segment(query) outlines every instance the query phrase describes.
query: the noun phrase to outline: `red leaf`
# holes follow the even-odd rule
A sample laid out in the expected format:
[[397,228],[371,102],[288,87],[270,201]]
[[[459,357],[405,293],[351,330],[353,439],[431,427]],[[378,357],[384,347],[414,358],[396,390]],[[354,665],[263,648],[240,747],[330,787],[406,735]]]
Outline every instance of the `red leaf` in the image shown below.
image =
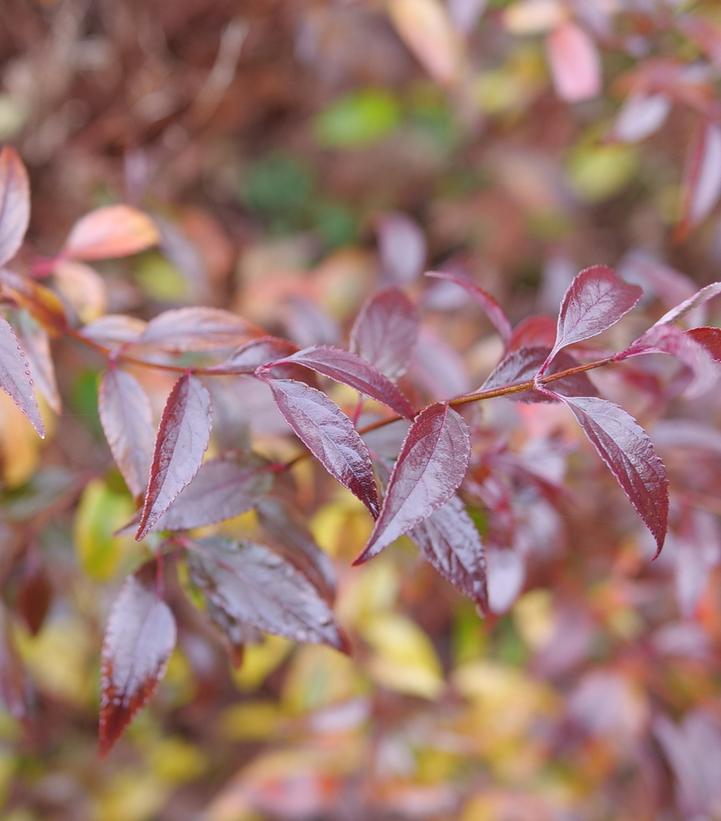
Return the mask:
[[104,432],[114,459],[132,494],[137,497],[145,491],[153,455],[154,432],[151,406],[147,396],[141,386],[133,376],[113,366],[103,375],[100,385],[98,399],[98,410]]
[[495,298],[469,279],[449,272],[439,271],[426,272],[426,276],[451,282],[466,290],[481,307],[506,343],[510,339],[512,332],[512,327],[505,313]]
[[[506,355],[484,382],[479,391],[491,390],[532,380],[548,357],[549,349],[544,347],[535,347],[531,348],[521,348]],[[595,395],[596,391],[587,374],[578,373],[552,383],[553,388],[567,395],[584,396]],[[516,401],[531,402],[551,402],[555,400],[546,393],[536,390],[530,390],[515,394],[509,394],[506,398]],[[555,357],[552,373],[574,367],[579,364],[566,352],[562,352]]]
[[682,240],[688,231],[702,221],[711,211],[717,203],[721,194],[721,128],[709,121],[703,127],[691,148],[684,177],[680,223],[678,227],[677,237]]
[[426,408],[416,417],[408,432],[391,474],[381,511],[367,545],[354,564],[359,564],[375,556],[387,546],[419,524],[448,501],[462,482],[466,472],[470,455],[470,438],[468,428],[462,417],[445,403],[437,403]]
[[101,755],[105,755],[124,731],[137,711],[147,703],[165,672],[168,660],[176,642],[176,626],[172,613],[165,602],[157,596],[154,584],[154,563],[149,563],[127,579],[113,605],[105,633],[102,653],[100,727],[99,738]]
[[284,339],[271,336],[263,336],[249,341],[238,348],[223,362],[217,366],[217,370],[228,371],[240,374],[253,374],[257,368],[280,358],[289,356],[298,350],[297,345]]
[[172,351],[200,351],[232,347],[237,345],[249,337],[260,335],[262,331],[238,315],[221,309],[205,307],[189,307],[165,312],[151,319],[137,343]]
[[296,363],[311,369],[317,373],[356,389],[360,392],[385,404],[401,416],[411,419],[415,414],[413,408],[395,384],[362,358],[348,351],[327,346],[314,346],[267,364],[262,370],[266,371],[277,366]]
[[509,352],[525,347],[536,347],[541,346],[551,348],[555,342],[556,330],[556,322],[552,317],[545,315],[534,315],[523,320],[514,328],[505,350]]
[[488,608],[488,598],[484,549],[477,529],[467,512],[464,504],[458,496],[454,495],[442,506],[410,531],[409,535],[416,543],[426,558],[440,574],[463,594],[475,601],[484,613]]
[[417,342],[419,326],[419,315],[416,307],[400,289],[392,288],[376,293],[363,307],[357,317],[350,334],[350,349],[369,362],[390,379],[397,379],[405,373],[410,363]]
[[576,276],[564,295],[558,318],[556,340],[553,348],[547,360],[547,365],[560,350],[567,346],[593,337],[603,332],[615,324],[636,305],[642,293],[641,288],[624,282],[608,267],[599,265],[585,269]]
[[647,434],[628,413],[609,401],[594,397],[561,397],[571,410],[587,436],[656,540],[657,554],[661,552],[667,529],[668,507],[668,481],[665,468]]
[[137,253],[156,244],[159,240],[159,232],[150,217],[134,208],[124,205],[113,205],[99,208],[86,215],[76,222],[62,250],[64,256],[83,261],[123,257]]
[[4,264],[14,257],[21,245],[28,227],[30,212],[30,197],[28,176],[22,161],[13,147],[5,146],[0,152],[0,266]]
[[568,102],[577,102],[597,96],[601,89],[601,71],[600,58],[595,44],[586,32],[573,22],[567,21],[562,23],[548,35],[546,43],[548,60],[550,65],[555,90],[559,97]]
[[378,219],[377,230],[380,258],[383,271],[391,280],[402,284],[410,282],[417,278],[421,272],[426,259],[426,243],[422,232],[414,221],[402,213],[387,213]]
[[311,581],[299,569],[265,545],[250,543],[237,543],[223,538],[207,538],[197,542],[192,550],[188,551],[188,561],[193,582],[204,591],[207,603],[213,607],[222,629],[229,632],[228,637],[234,647],[244,642],[249,628],[279,635],[301,642],[324,643],[341,650],[347,650],[346,640],[335,622],[330,606]]
[[0,388],[8,394],[19,408],[28,418],[40,436],[44,438],[44,427],[34,393],[32,378],[30,374],[30,366],[26,356],[12,327],[4,318],[0,316]]
[[31,635],[37,635],[44,622],[52,600],[52,586],[49,578],[37,549],[31,546],[28,550],[18,585],[17,598],[17,609],[25,622]]
[[198,472],[209,441],[211,428],[211,401],[208,392],[199,380],[191,375],[184,375],[175,384],[167,400],[158,430],[145,500],[136,539],[140,540],[154,528],[162,515]]
[[323,393],[300,382],[292,380],[267,379],[278,407],[291,428],[327,471],[359,498],[368,508],[374,517],[378,514],[379,505],[376,485],[368,449],[348,417]]
[[721,362],[721,328],[713,327],[702,327],[692,329],[686,332],[696,343],[703,346],[715,361]]
[[18,336],[28,360],[32,377],[38,389],[53,410],[59,414],[62,409],[62,402],[58,389],[53,362],[51,356],[49,336],[43,327],[36,322],[27,312],[22,311],[18,313]]
[[177,497],[156,523],[153,530],[185,530],[216,523],[237,516],[251,508],[259,498],[269,491],[272,483],[272,475],[257,465],[252,466],[240,465],[233,461],[217,459],[203,463],[192,481]]

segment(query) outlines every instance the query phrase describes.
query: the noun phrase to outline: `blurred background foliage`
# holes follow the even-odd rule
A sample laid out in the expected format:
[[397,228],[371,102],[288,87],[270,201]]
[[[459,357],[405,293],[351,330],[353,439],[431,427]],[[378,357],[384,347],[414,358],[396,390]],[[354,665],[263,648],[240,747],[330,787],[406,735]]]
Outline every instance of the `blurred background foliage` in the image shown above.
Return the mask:
[[[554,313],[570,277],[585,264],[609,263],[642,280],[663,304],[677,270],[701,285],[719,274],[721,225],[714,213],[676,242],[686,158],[701,116],[718,119],[721,13],[718,3],[653,0],[179,0],[4,0],[0,9],[0,139],[17,145],[32,175],[33,201],[28,260],[53,253],[77,217],[96,205],[124,200],[154,213],[164,234],[160,249],[98,267],[105,288],[86,292],[85,320],[106,311],[151,316],[168,307],[199,303],[230,308],[301,344],[341,341],[363,298],[388,280],[413,288],[422,269],[445,263],[470,272],[519,320],[530,313]],[[707,442],[677,458],[680,475],[704,453],[705,485],[695,491],[700,513],[654,565],[618,494],[583,450],[571,460],[572,513],[562,520],[533,505],[520,528],[536,558],[523,575],[508,565],[494,615],[485,621],[403,546],[358,569],[349,567],[369,533],[361,506],[305,465],[296,478],[308,527],[339,568],[338,618],[353,637],[353,657],[272,637],[247,649],[242,667],[232,670],[215,638],[192,612],[182,612],[180,643],[157,695],[107,761],[97,758],[98,656],[107,609],[122,579],[143,557],[136,543],[116,531],[133,515],[133,501],[111,465],[96,414],[97,363],[63,341],[54,347],[65,410],[42,445],[19,412],[0,394],[0,558],[4,599],[15,615],[2,617],[0,656],[17,652],[25,665],[33,715],[0,714],[0,799],[6,821],[189,819],[438,819],[485,820],[721,818],[721,742],[718,487],[720,448]],[[489,327],[465,302],[440,291],[425,306],[440,393],[462,391],[493,365],[501,350]],[[567,20],[575,20],[600,57],[600,86],[580,101],[569,100],[549,67],[549,37]],[[618,112],[651,69],[662,74],[673,115],[620,129]],[[261,450],[278,449],[278,419],[256,412],[250,388],[228,411],[237,426],[214,448],[235,447],[249,421]],[[553,408],[515,407],[513,441],[518,450],[551,426],[567,441],[578,436]],[[243,535],[255,527],[250,514],[213,529]],[[694,424],[717,425],[701,405],[683,409]],[[481,506],[473,513],[483,534],[498,540]],[[491,424],[502,424],[506,406],[487,409]],[[655,411],[634,401],[638,415],[653,420]]]

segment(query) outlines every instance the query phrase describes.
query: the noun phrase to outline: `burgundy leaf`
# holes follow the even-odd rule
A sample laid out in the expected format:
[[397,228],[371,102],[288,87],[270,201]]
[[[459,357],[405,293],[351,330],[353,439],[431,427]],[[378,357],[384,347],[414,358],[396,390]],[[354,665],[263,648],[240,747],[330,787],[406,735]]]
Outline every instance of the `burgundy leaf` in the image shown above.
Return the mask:
[[600,265],[585,269],[576,276],[563,297],[557,324],[556,341],[547,361],[548,364],[560,350],[570,345],[593,337],[603,332],[615,324],[636,305],[642,293],[641,288],[624,282],[608,267]]
[[350,349],[369,362],[390,379],[397,379],[405,373],[410,363],[417,342],[419,326],[419,315],[416,307],[400,289],[390,288],[376,294],[366,302],[357,317],[350,334]]
[[688,231],[702,221],[712,210],[721,196],[721,129],[714,123],[708,122],[702,128],[690,151],[683,183],[681,217],[678,229],[678,238],[683,238]]
[[160,421],[143,509],[136,539],[140,540],[155,527],[159,519],[199,470],[203,455],[209,443],[211,427],[211,401],[208,392],[199,380],[191,375],[184,375],[175,384],[168,398]]
[[377,230],[380,258],[383,271],[392,281],[402,284],[413,281],[421,272],[426,259],[426,241],[418,225],[405,215],[400,213],[388,213],[380,217],[377,222]]
[[25,561],[19,581],[17,593],[17,609],[32,636],[37,635],[42,627],[51,604],[53,591],[51,583],[38,551],[36,547],[32,546],[27,551]]
[[656,326],[668,324],[684,316],[696,307],[704,304],[710,300],[721,294],[721,282],[714,282],[698,290],[694,295],[686,299],[665,313],[654,325]]
[[440,574],[462,593],[477,603],[484,613],[488,608],[488,599],[484,550],[477,528],[466,511],[465,505],[457,495],[453,495],[447,502],[409,532],[409,536],[414,540],[426,558]]
[[212,606],[222,628],[230,631],[229,640],[235,646],[244,642],[249,630],[259,630],[283,636],[300,642],[323,643],[340,650],[347,650],[347,642],[336,623],[329,604],[303,572],[265,545],[252,543],[237,543],[223,538],[208,538],[198,541],[188,553],[189,567],[193,581],[205,594],[207,603]]
[[217,369],[226,372],[231,372],[241,374],[253,374],[257,368],[268,363],[295,353],[299,348],[293,343],[281,338],[270,336],[263,336],[249,341],[238,348],[223,362],[218,365]]
[[40,436],[44,438],[44,427],[34,393],[33,384],[28,360],[13,329],[5,319],[0,316],[0,389],[7,393],[20,409],[28,418]]
[[[532,347],[515,350],[508,353],[484,382],[479,391],[491,390],[534,380],[536,373],[549,356],[549,347]],[[586,373],[578,373],[551,383],[554,389],[566,395],[579,396],[593,396],[596,392],[593,384]],[[547,393],[536,390],[529,390],[521,393],[508,394],[506,398],[516,401],[529,402],[554,402],[554,398]],[[567,353],[562,351],[555,357],[551,374],[574,367],[579,364]]]
[[470,437],[467,425],[459,414],[446,404],[438,403],[426,408],[417,416],[409,430],[392,471],[381,511],[367,545],[354,564],[359,564],[375,556],[391,543],[425,520],[449,500],[460,485],[466,472],[470,455]]
[[621,141],[631,143],[641,141],[656,132],[664,123],[671,109],[671,101],[666,95],[659,93],[648,94],[639,92],[632,95],[627,99],[617,116],[612,133],[613,137]]
[[0,266],[13,258],[21,245],[29,223],[30,205],[29,183],[27,173],[21,159],[13,147],[5,146],[0,152]]
[[495,298],[471,280],[453,273],[441,271],[426,272],[426,276],[451,282],[464,289],[480,306],[506,343],[510,338],[512,333],[512,327],[505,313]]
[[232,461],[219,459],[204,462],[193,479],[171,504],[154,526],[153,530],[185,530],[216,523],[237,516],[251,508],[259,498],[268,492],[272,484],[272,475],[259,465],[240,465]]
[[526,347],[552,347],[555,341],[556,333],[556,320],[547,315],[533,315],[523,320],[514,328],[505,350],[509,352]]
[[19,339],[28,359],[32,377],[38,389],[53,410],[59,414],[62,409],[62,402],[59,392],[55,375],[55,371],[51,355],[49,337],[45,329],[40,325],[26,311],[19,311],[17,330]]
[[292,380],[268,379],[274,398],[281,413],[295,433],[332,476],[344,485],[366,505],[374,517],[378,515],[379,501],[369,451],[348,417],[325,394],[303,383]]
[[152,409],[147,395],[134,377],[112,365],[102,378],[98,398],[98,410],[104,432],[115,461],[132,494],[137,497],[145,491],[153,455],[154,432],[152,420]]
[[167,311],[153,318],[137,341],[137,343],[172,351],[200,351],[226,348],[235,346],[251,337],[262,335],[262,331],[238,315],[221,309],[205,307],[189,307]]
[[686,332],[697,344],[702,345],[716,362],[721,362],[721,328],[715,327],[702,327],[692,329]]
[[348,351],[327,346],[313,346],[263,366],[268,369],[276,366],[296,363],[311,369],[319,374],[356,389],[360,392],[385,404],[401,416],[411,419],[415,413],[411,405],[394,383],[361,357]]
[[656,540],[658,556],[663,545],[667,529],[668,507],[668,481],[665,468],[648,435],[628,413],[609,401],[594,397],[561,397],[573,413],[586,435],[597,451]]
[[165,672],[168,660],[176,642],[176,628],[173,616],[167,605],[156,593],[154,582],[154,563],[149,563],[127,579],[113,605],[105,633],[102,653],[100,727],[100,752],[105,756],[139,709],[149,700]]
[[592,98],[598,95],[601,89],[601,73],[600,58],[594,42],[584,30],[571,21],[565,21],[558,26],[548,35],[546,43],[547,54],[555,89],[559,97],[568,102],[576,102]]

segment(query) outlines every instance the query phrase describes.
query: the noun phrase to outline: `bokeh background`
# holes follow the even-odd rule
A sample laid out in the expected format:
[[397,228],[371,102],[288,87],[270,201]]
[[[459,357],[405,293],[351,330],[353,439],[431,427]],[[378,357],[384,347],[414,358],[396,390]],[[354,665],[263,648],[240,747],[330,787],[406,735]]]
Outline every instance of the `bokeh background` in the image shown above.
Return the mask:
[[[427,330],[414,374],[431,396],[446,397],[476,387],[501,354],[492,326],[452,288],[425,286],[421,271],[440,266],[470,274],[504,305],[515,322],[532,313],[554,314],[570,278],[585,265],[607,263],[646,288],[645,316],[628,319],[620,340],[719,274],[721,227],[714,205],[721,155],[713,153],[721,60],[721,12],[717,3],[664,0],[177,0],[5,0],[0,7],[0,140],[16,144],[31,174],[33,205],[26,265],[55,252],[75,219],[95,206],[124,200],[153,214],[164,233],[159,249],[97,267],[102,284],[83,293],[85,319],[106,311],[148,317],[173,306],[202,303],[231,309],[300,344],[343,343],[361,302],[381,284],[400,284],[422,301]],[[96,756],[99,650],[109,603],[141,555],[128,538],[112,534],[132,516],[133,503],[110,462],[95,410],[99,363],[60,339],[53,346],[65,408],[48,443],[40,445],[5,395],[0,396],[0,563],[6,625],[26,672],[32,710],[26,719],[0,714],[0,798],[7,821],[63,820],[456,819],[467,821],[585,819],[700,819],[721,817],[720,583],[721,443],[713,401],[693,403],[619,383],[608,388],[651,428],[671,471],[675,499],[669,543],[657,562],[631,511],[563,414],[553,407],[496,405],[484,411],[489,431],[502,426],[513,453],[564,489],[563,504],[502,477],[485,482],[475,516],[492,552],[492,616],[483,620],[404,545],[361,568],[349,567],[368,534],[369,520],[358,504],[308,467],[296,479],[304,523],[338,566],[338,618],[354,638],[354,656],[274,638],[248,649],[241,669],[233,670],[212,632],[191,612],[183,613],[180,645],[153,702],[105,761]],[[262,450],[284,430],[249,386],[243,396],[226,404],[225,443],[249,433]],[[699,208],[698,165],[712,200]],[[242,533],[247,520],[223,526]]]

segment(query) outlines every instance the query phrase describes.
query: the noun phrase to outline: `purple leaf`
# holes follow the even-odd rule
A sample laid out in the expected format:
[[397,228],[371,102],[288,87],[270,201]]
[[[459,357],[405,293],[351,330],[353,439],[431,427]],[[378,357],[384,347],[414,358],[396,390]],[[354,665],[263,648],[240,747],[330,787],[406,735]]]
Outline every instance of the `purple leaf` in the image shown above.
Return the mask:
[[390,288],[376,294],[366,302],[357,317],[350,334],[350,349],[369,362],[390,379],[397,379],[405,373],[409,365],[418,339],[419,319],[417,308],[400,289]]
[[703,220],[711,211],[717,203],[721,194],[721,129],[711,121],[704,125],[690,150],[683,184],[681,220],[677,232],[677,239],[683,239],[687,232]]
[[411,375],[431,397],[437,401],[443,401],[468,392],[471,386],[464,358],[458,352],[439,336],[427,328],[423,328],[419,335]]
[[185,530],[216,523],[239,515],[251,508],[272,486],[272,475],[259,465],[240,465],[232,461],[218,459],[204,462],[193,479],[171,504],[154,526],[153,530]]
[[62,409],[62,403],[57,384],[53,362],[51,356],[49,337],[47,331],[40,325],[26,311],[20,311],[18,315],[18,336],[29,362],[32,377],[38,389],[49,405],[56,413],[60,414]]
[[29,362],[12,327],[4,318],[0,316],[0,389],[7,393],[19,408],[28,418],[39,435],[44,438],[44,427],[34,392]]
[[151,405],[143,389],[133,376],[113,366],[104,374],[99,388],[98,409],[101,423],[113,457],[131,492],[136,497],[141,495],[146,487],[153,454],[154,434]]
[[488,599],[484,550],[477,528],[466,511],[465,505],[457,495],[453,495],[447,502],[409,532],[409,536],[415,541],[425,557],[438,572],[464,595],[468,596],[485,612],[488,608]]
[[512,333],[512,327],[505,313],[495,298],[471,280],[453,273],[441,271],[426,272],[426,276],[451,282],[464,289],[480,305],[506,344]]
[[557,324],[556,342],[545,364],[550,362],[558,352],[569,345],[591,338],[603,332],[615,324],[636,305],[642,293],[641,288],[624,282],[608,267],[600,265],[585,269],[576,276],[563,297]]
[[136,343],[172,351],[201,351],[226,348],[236,346],[250,337],[262,335],[262,331],[238,315],[221,309],[205,307],[189,307],[167,311],[153,318],[148,324]]
[[[534,347],[515,350],[506,355],[484,382],[478,391],[485,391],[523,383],[532,380],[549,355],[549,349],[544,347]],[[579,373],[559,380],[552,383],[552,387],[566,395],[579,396],[596,395],[595,387],[586,373]],[[554,402],[554,398],[547,393],[536,390],[529,390],[521,393],[508,394],[506,398],[516,401],[529,402]],[[552,373],[575,367],[579,364],[567,352],[561,352],[555,358]]]
[[298,350],[297,346],[291,342],[274,336],[263,336],[249,341],[238,348],[223,362],[218,365],[217,369],[225,372],[229,371],[240,374],[252,374],[261,366],[278,359],[289,356]]
[[279,410],[295,433],[332,476],[344,485],[366,505],[374,517],[378,515],[379,501],[369,451],[348,417],[325,394],[303,383],[292,380],[267,379]]
[[[304,573],[268,547],[261,544],[235,542],[219,538],[208,538],[199,541],[187,552],[192,581],[203,590],[207,602],[222,621],[216,623],[230,631],[229,639],[234,646],[243,642],[243,634],[247,634],[249,628],[279,635],[301,642],[324,643],[340,650],[347,650],[347,641],[335,622],[330,605]],[[240,630],[240,640],[235,639]]]
[[211,427],[211,401],[208,392],[199,380],[191,375],[184,375],[175,384],[166,402],[158,430],[145,500],[136,539],[140,540],[151,530],[180,493],[190,482],[199,470],[203,455],[209,443]]
[[100,715],[100,752],[105,755],[122,733],[137,711],[149,700],[165,672],[168,660],[176,642],[176,627],[172,613],[163,600],[158,597],[154,585],[154,563],[149,563],[127,579],[114,603],[107,626],[103,643],[101,684],[102,692]]
[[657,554],[661,552],[667,529],[668,507],[668,481],[665,468],[648,435],[628,413],[609,401],[594,397],[561,397],[571,410],[588,438],[595,448],[656,540]]
[[30,693],[27,680],[20,657],[13,641],[8,614],[4,604],[0,603],[0,702],[8,713],[16,719],[23,719],[27,713]]
[[147,327],[147,323],[134,317],[117,314],[107,314],[82,327],[82,335],[91,340],[102,343],[124,344],[130,342],[136,342]]
[[618,114],[613,128],[612,135],[617,140],[632,143],[641,141],[656,132],[664,123],[671,109],[671,102],[667,96],[660,93],[648,94],[639,92],[632,95],[627,99]]
[[500,549],[490,548],[487,552],[487,579],[489,602],[489,606],[492,613],[499,614],[506,612],[517,598],[523,587],[526,575],[526,566],[524,557],[519,551],[512,549]]
[[556,334],[556,320],[546,315],[534,315],[523,320],[514,328],[505,350],[509,352],[526,347],[546,347],[550,349],[554,345]]
[[21,245],[29,223],[30,205],[29,183],[27,173],[21,159],[13,147],[5,146],[0,152],[0,266],[4,264],[14,257]]
[[377,230],[380,258],[383,271],[391,280],[402,284],[413,281],[421,273],[426,257],[426,243],[422,232],[414,221],[402,213],[388,213],[378,219]]
[[408,400],[390,380],[369,363],[357,355],[342,349],[324,346],[315,346],[270,363],[264,366],[263,371],[279,366],[297,363],[331,379],[354,388],[360,392],[385,404],[401,416],[411,418],[416,414]]
[[416,417],[408,432],[391,474],[381,511],[367,545],[354,564],[359,564],[375,556],[387,546],[425,520],[448,501],[460,485],[466,472],[470,455],[470,437],[467,425],[459,414],[446,404],[439,403],[427,407]]

